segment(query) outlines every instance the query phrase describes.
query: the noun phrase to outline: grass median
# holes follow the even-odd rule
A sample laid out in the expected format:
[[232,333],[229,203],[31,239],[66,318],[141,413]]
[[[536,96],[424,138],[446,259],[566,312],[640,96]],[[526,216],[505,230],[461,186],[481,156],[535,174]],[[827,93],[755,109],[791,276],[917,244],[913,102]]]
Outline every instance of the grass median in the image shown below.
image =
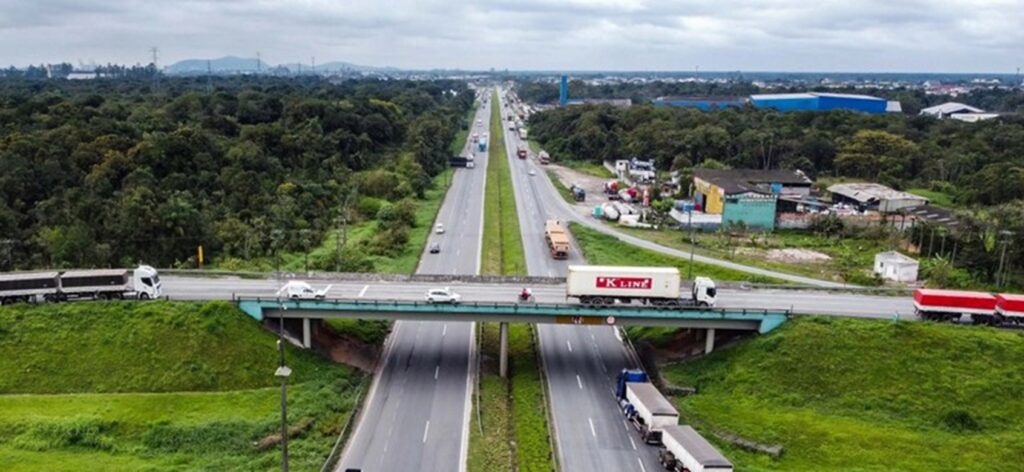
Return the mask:
[[[509,379],[502,379],[499,374],[500,326],[496,323],[482,323],[480,329],[480,347],[481,365],[477,390],[476,412],[472,417],[468,463],[467,467],[470,472],[538,471],[547,472],[555,470],[547,423],[546,407],[532,325],[514,324],[509,325]],[[496,106],[492,110],[485,215],[482,273],[494,275],[526,275],[526,267],[513,190],[498,110]],[[499,103],[495,93],[491,103]]]

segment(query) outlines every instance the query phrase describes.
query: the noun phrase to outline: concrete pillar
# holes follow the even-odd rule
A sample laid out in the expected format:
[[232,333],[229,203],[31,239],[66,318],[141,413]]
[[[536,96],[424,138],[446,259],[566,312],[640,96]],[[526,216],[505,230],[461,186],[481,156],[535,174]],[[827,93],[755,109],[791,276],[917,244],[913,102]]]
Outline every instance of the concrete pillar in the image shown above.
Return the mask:
[[707,328],[706,331],[705,348],[704,353],[709,354],[713,351],[715,342],[715,328]]
[[310,318],[302,318],[302,343],[304,348],[309,349],[311,346],[311,336],[312,338],[311,322]]
[[500,347],[499,360],[499,373],[502,378],[507,378],[508,368],[508,323],[504,322],[499,324]]

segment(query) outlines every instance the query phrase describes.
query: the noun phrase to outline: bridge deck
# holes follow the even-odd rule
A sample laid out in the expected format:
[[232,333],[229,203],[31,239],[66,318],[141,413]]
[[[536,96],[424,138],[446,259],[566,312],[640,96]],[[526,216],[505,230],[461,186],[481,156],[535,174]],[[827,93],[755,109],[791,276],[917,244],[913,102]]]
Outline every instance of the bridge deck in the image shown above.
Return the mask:
[[691,328],[709,328],[755,330],[766,333],[778,327],[787,320],[789,313],[785,311],[712,309],[619,305],[596,307],[574,304],[525,304],[492,302],[466,302],[455,305],[429,303],[422,301],[334,299],[322,300],[295,300],[271,298],[241,298],[236,300],[242,310],[257,320],[265,318],[342,318],[441,321],[476,321],[536,323],[668,326]]

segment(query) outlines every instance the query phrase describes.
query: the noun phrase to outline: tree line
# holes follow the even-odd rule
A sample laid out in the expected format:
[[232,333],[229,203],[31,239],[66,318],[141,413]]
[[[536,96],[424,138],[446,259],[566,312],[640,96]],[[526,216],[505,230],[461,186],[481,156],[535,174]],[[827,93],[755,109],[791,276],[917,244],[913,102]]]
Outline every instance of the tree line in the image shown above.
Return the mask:
[[351,195],[373,199],[371,219],[386,205],[385,217],[401,223],[448,160],[448,149],[474,99],[466,84],[453,81],[347,80],[336,84],[320,78],[231,77],[227,78],[164,78],[158,91],[150,81],[126,78],[83,81],[37,81],[14,79],[0,81],[0,245],[0,270],[46,267],[130,266],[140,261],[163,267],[188,263],[201,243],[209,252],[236,257],[260,257],[317,244],[352,203]]

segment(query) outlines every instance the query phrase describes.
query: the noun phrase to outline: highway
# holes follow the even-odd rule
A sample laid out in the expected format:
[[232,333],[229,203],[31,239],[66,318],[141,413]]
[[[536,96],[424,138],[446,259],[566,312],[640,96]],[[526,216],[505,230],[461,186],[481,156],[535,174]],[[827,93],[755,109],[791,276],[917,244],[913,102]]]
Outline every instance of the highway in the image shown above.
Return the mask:
[[[469,438],[468,430],[475,350],[474,323],[408,322],[399,321],[394,324],[359,421],[345,448],[336,470],[356,468],[366,471],[464,471]],[[482,233],[483,195],[486,170],[486,153],[474,152],[472,138],[467,137],[467,151],[475,153],[476,169],[455,169],[450,188],[438,213],[437,222],[443,224],[446,230],[444,234],[430,233],[427,246],[435,242],[441,245],[441,254],[430,254],[425,247],[417,272],[427,274],[478,274],[480,265],[480,245]],[[482,133],[486,126],[477,126],[477,120],[489,123],[490,107],[482,104],[478,109],[471,125],[473,131]],[[358,289],[364,297],[368,288]],[[357,295],[354,288],[345,295]],[[423,297],[424,287],[416,295]]]
[[[655,471],[661,468],[654,448],[645,446],[625,423],[612,392],[615,375],[624,368],[636,366],[614,327],[545,325],[537,325],[541,356],[547,375],[552,433],[556,440],[559,463],[563,472],[610,470],[620,471],[639,470]],[[534,159],[520,160],[516,154],[518,146],[527,146],[509,126],[507,109],[503,108],[503,125],[527,266],[530,275],[566,276],[568,265],[586,263],[574,243],[568,260],[557,261],[551,257],[543,233],[544,221],[549,219],[567,220],[565,209],[551,204],[562,199]]]

